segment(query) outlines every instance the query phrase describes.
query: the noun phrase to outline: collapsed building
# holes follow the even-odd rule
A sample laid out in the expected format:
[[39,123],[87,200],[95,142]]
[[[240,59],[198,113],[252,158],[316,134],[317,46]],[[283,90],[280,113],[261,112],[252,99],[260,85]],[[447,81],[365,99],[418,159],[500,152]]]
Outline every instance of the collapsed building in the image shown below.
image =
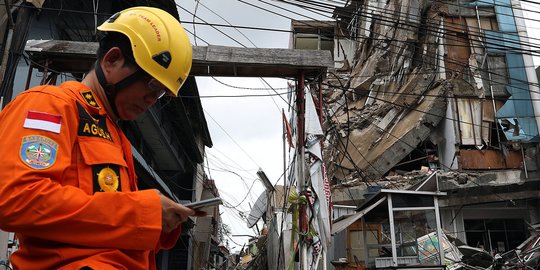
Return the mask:
[[[442,225],[445,233],[471,246],[483,248],[491,253],[504,252],[515,248],[529,236],[530,224],[539,223],[539,136],[539,89],[531,54],[536,45],[527,36],[521,7],[518,1],[504,0],[482,1],[443,1],[392,0],[388,1],[348,1],[345,7],[334,7],[335,23],[296,21],[292,23],[294,46],[332,50],[336,65],[323,83],[322,104],[325,121],[324,158],[332,184],[332,200],[335,205],[359,205],[375,191],[382,189],[405,189],[431,176],[434,188],[447,194],[438,198]],[[341,254],[351,262],[355,255],[351,245],[353,232],[362,226],[351,226],[342,234],[347,241],[347,251]],[[328,37],[334,37],[330,47]]]

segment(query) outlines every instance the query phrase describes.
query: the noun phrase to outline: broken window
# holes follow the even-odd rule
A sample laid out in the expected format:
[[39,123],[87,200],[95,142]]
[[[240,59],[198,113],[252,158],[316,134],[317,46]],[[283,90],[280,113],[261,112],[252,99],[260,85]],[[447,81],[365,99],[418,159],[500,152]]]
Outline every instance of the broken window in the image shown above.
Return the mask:
[[491,54],[487,54],[485,58],[483,66],[481,67],[483,83],[486,97],[490,97],[492,96],[500,100],[502,98],[507,98],[510,96],[506,88],[509,82],[507,69],[506,60],[504,55]]
[[408,172],[418,170],[422,170],[423,167],[432,170],[436,170],[440,168],[439,160],[437,152],[437,146],[428,140],[419,144],[419,146],[412,151],[393,168],[390,170],[400,174],[400,172]]
[[457,112],[459,119],[459,123],[460,141],[461,145],[472,145],[477,147],[480,149],[484,147],[483,139],[488,140],[490,134],[483,134],[482,108],[483,102],[482,100],[471,98],[456,98],[456,102]]

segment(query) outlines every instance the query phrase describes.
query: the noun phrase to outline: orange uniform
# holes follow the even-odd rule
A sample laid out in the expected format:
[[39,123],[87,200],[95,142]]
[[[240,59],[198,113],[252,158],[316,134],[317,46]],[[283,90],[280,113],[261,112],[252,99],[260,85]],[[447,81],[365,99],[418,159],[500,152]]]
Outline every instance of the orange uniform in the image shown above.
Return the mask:
[[10,259],[16,269],[79,269],[85,266],[95,269],[155,269],[154,253],[159,249],[172,247],[178,239],[180,228],[169,234],[161,234],[161,205],[159,195],[153,190],[137,191],[135,174],[130,143],[119,128],[108,116],[100,100],[89,88],[79,82],[67,82],[59,86],[39,86],[23,92],[0,113],[0,226],[2,230],[15,232],[20,242],[20,249],[13,254]]

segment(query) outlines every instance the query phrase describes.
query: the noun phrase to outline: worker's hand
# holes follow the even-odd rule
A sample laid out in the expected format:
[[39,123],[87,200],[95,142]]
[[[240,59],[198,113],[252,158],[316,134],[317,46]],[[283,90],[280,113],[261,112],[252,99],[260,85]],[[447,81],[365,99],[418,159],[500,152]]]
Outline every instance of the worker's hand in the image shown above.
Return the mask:
[[182,205],[175,202],[170,199],[157,190],[156,191],[160,197],[161,202],[162,214],[162,231],[168,233],[175,229],[188,219],[189,216],[195,216],[199,214],[195,211]]

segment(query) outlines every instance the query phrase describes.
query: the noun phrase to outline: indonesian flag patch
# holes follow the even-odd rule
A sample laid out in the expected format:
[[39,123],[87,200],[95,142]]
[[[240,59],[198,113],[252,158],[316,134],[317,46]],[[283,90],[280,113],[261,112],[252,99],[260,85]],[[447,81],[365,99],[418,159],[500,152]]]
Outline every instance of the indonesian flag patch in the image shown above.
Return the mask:
[[61,123],[61,115],[55,115],[41,112],[29,111],[24,122],[24,128],[43,130],[52,132],[56,133],[60,133]]

